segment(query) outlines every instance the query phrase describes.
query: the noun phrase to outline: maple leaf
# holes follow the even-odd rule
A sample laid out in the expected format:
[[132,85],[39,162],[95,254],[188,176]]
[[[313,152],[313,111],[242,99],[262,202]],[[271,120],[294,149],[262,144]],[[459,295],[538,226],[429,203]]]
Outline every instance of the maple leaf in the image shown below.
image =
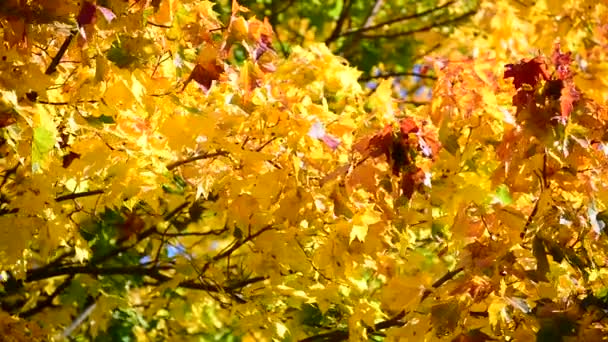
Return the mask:
[[419,131],[418,125],[416,123],[412,118],[405,118],[400,121],[399,125],[400,129],[402,135],[406,135],[410,133],[415,133]]
[[197,63],[188,78],[185,82],[183,87],[185,88],[191,80],[194,80],[201,85],[204,91],[206,92],[210,89],[213,82],[219,80],[222,73],[224,73],[224,67],[220,59],[221,53],[215,44],[210,42],[206,46],[202,48],[197,58]]
[[201,64],[197,64],[192,71],[189,78],[194,80],[203,87],[204,91],[207,91],[211,88],[213,81],[219,80],[220,76],[223,72],[223,67],[216,63],[210,62]]
[[560,104],[561,114],[561,119],[567,119],[570,115],[574,107],[574,103],[580,99],[580,94],[576,88],[572,80],[564,80],[564,85],[561,90]]
[[268,20],[268,18],[264,18],[264,21],[262,22],[258,20],[251,20],[249,24],[249,37],[254,41],[256,46],[253,52],[253,57],[256,62],[265,52],[269,51],[274,54],[276,52],[272,46],[272,37],[273,33],[272,28]]
[[527,84],[534,89],[540,80],[549,80],[550,78],[544,59],[539,56],[529,60],[523,60],[517,64],[509,64],[505,65],[505,71],[503,77],[504,79],[513,78],[513,82],[516,89],[521,89],[524,84]]
[[557,71],[558,79],[562,80],[571,79],[573,76],[571,69],[572,58],[571,57],[571,52],[563,53],[561,51],[559,43],[555,43],[554,50],[551,59]]
[[386,125],[382,132],[375,134],[369,141],[365,149],[371,157],[377,157],[383,154],[387,156],[387,160],[391,161],[391,152],[393,141],[393,129],[392,125]]
[[[431,76],[415,68],[416,89],[433,89],[433,103],[404,111],[408,103],[394,99],[395,91],[404,93],[412,78],[400,76],[380,82],[372,95],[362,90],[351,41],[365,43],[365,49],[382,56],[395,42],[370,38],[385,25],[353,33],[367,39],[330,39],[331,44],[308,44],[316,32],[296,14],[304,1],[296,1],[277,18],[261,20],[242,17],[248,11],[234,0],[228,28],[221,24],[210,0],[108,1],[0,0],[1,32],[8,44],[0,45],[0,92],[7,103],[0,108],[0,175],[1,308],[20,318],[19,329],[0,329],[0,335],[20,341],[53,339],[25,327],[28,317],[44,322],[51,332],[63,330],[76,315],[81,326],[64,339],[89,340],[152,335],[167,339],[166,331],[144,323],[152,319],[146,310],[132,310],[119,303],[150,304],[152,314],[162,308],[183,325],[182,334],[238,329],[247,332],[242,339],[366,340],[377,334],[389,340],[452,339],[456,341],[485,341],[491,338],[472,327],[472,322],[497,340],[510,336],[522,340],[557,336],[545,322],[559,323],[566,303],[576,302],[583,292],[604,293],[607,234],[599,227],[608,202],[605,173],[608,114],[604,99],[605,26],[607,7],[596,1],[592,12],[578,2],[560,10],[560,36],[584,40],[576,54],[564,53],[548,39],[527,36],[552,31],[557,23],[534,8],[523,24],[506,1],[488,2],[478,11],[496,10],[486,28],[495,32],[468,41],[469,34],[456,28],[454,37],[468,37],[464,47],[475,46],[477,51],[453,49],[463,38],[442,41],[450,56],[432,59],[437,69]],[[86,49],[68,49],[72,44],[48,37],[65,36],[76,20],[79,30],[100,30]],[[583,308],[573,320],[579,340],[606,324]],[[524,41],[536,41],[541,52],[553,47],[553,55],[510,64],[501,76],[495,68],[531,48]],[[316,6],[345,22],[343,28],[360,21],[346,2],[332,7]],[[273,50],[274,31],[269,22],[290,22],[276,31],[291,53],[286,59]],[[173,91],[185,76],[199,83],[206,95],[194,88]],[[386,76],[396,62],[387,57],[374,76]],[[391,9],[380,0],[377,24],[391,17]],[[249,315],[235,327],[231,313],[235,308]],[[154,294],[177,291],[187,300],[171,305],[174,297]],[[501,77],[513,79],[517,94],[502,86]],[[304,37],[305,49],[294,44],[294,35]],[[52,59],[53,77],[41,73]],[[95,26],[100,15],[113,24]],[[345,59],[331,54],[332,47],[344,52]],[[504,106],[517,105],[516,119]],[[555,126],[557,114],[569,125]],[[123,337],[113,328],[127,324]],[[473,57],[453,59],[463,51]],[[588,76],[574,79],[574,69]],[[323,126],[331,121],[333,137]],[[378,64],[364,55],[364,64]],[[352,143],[363,132],[373,133]],[[539,304],[539,294],[550,304]],[[480,52],[491,46],[492,54]]]
[[421,168],[417,167],[412,171],[402,173],[401,182],[401,188],[403,195],[407,198],[411,198],[413,194],[419,185],[423,184],[425,179],[425,173]]
[[128,211],[124,214],[126,215],[126,219],[120,227],[119,232],[121,239],[127,239],[132,237],[141,232],[145,227],[145,223],[143,219],[136,213],[132,211]]

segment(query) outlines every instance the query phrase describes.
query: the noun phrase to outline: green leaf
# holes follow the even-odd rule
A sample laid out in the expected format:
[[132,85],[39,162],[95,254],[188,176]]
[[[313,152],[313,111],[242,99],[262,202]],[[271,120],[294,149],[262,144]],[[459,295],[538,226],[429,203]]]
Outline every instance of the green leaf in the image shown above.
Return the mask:
[[55,131],[53,128],[52,130],[46,127],[36,127],[33,132],[32,155],[32,170],[35,172],[40,171],[43,167],[45,160],[49,153],[53,148],[56,140],[55,135]]
[[125,68],[132,64],[136,59],[136,57],[130,54],[128,50],[124,48],[120,40],[115,40],[110,48],[107,52],[107,59],[114,63],[114,64],[120,68]]
[[328,11],[327,13],[329,16],[331,18],[335,20],[339,18],[341,11],[342,13],[343,6],[343,2],[342,0],[338,0],[337,2],[336,0],[335,6]]
[[495,199],[501,203],[503,205],[507,205],[512,204],[513,200],[509,192],[509,189],[507,185],[503,184],[502,184],[498,186],[498,187],[495,194]]

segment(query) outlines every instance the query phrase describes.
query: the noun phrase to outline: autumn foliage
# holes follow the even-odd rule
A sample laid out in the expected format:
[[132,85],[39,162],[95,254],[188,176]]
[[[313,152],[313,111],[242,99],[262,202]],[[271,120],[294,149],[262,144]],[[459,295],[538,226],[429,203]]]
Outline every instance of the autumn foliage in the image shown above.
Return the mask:
[[422,68],[436,81],[428,104],[398,100],[390,77],[367,88],[358,81],[362,73],[321,43],[293,44],[287,54],[277,49],[272,24],[233,0],[226,18],[221,18],[212,2],[193,0],[129,1],[7,1],[0,3],[0,226],[0,335],[12,341],[80,340],[109,341],[205,340],[284,341],[492,341],[598,341],[608,334],[608,237],[605,231],[608,220],[608,108],[607,104],[608,6],[594,1],[572,0],[558,11],[547,0],[531,6],[505,1],[482,2],[472,21],[457,27],[440,50],[421,57]]

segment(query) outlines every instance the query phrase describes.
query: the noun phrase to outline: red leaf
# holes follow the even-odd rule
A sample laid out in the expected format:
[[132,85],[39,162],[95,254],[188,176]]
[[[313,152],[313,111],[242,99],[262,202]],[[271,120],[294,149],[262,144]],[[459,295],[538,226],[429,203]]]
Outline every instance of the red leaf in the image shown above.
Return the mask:
[[127,216],[125,221],[120,228],[119,232],[120,234],[120,238],[127,239],[140,233],[145,227],[145,221],[138,215],[132,212],[128,212],[126,216]]
[[85,25],[92,24],[95,22],[96,16],[96,10],[97,8],[95,4],[89,1],[84,1],[82,5],[81,9],[77,17],[77,22],[80,28],[81,27]]
[[560,103],[561,113],[561,117],[566,120],[570,115],[572,111],[574,106],[574,102],[581,98],[579,93],[574,86],[574,82],[570,79],[571,80],[564,81],[564,85],[561,91]]
[[520,89],[524,83],[533,87],[535,87],[542,78],[544,81],[551,79],[546,69],[546,63],[540,56],[528,61],[524,60],[518,64],[506,64],[503,79],[514,78],[513,82],[516,89]]
[[406,135],[410,133],[415,133],[419,131],[419,129],[415,121],[411,118],[405,118],[400,121],[400,130],[403,135]]
[[62,164],[63,168],[68,168],[75,159],[79,159],[81,156],[81,154],[76,153],[72,151],[71,150],[68,154],[63,156],[62,160]]
[[401,188],[403,195],[409,199],[413,194],[417,187],[424,182],[425,175],[422,169],[416,167],[415,171],[408,172],[404,172],[402,175],[401,184]]
[[212,84],[213,80],[219,80],[220,75],[224,71],[222,67],[216,63],[205,63],[203,64],[197,64],[190,75],[190,79],[193,79],[203,87],[205,91],[208,91]]
[[556,43],[552,57],[552,61],[556,68],[557,73],[560,80],[564,80],[572,78],[573,75],[570,66],[572,61],[570,52],[566,53],[561,53],[559,42],[557,45]]
[[390,161],[391,149],[393,142],[393,129],[391,125],[387,125],[382,132],[375,135],[371,138],[366,149],[371,157],[377,157],[383,154],[385,154]]

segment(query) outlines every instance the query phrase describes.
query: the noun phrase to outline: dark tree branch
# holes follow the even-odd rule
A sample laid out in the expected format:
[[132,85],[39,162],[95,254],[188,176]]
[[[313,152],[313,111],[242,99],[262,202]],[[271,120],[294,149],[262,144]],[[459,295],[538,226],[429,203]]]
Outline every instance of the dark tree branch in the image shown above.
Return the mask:
[[419,106],[426,105],[430,103],[430,101],[423,101],[405,100],[401,100],[397,102],[405,104],[410,104],[415,106]]
[[203,232],[185,232],[171,233],[167,233],[163,232],[158,234],[166,237],[172,237],[193,236],[205,236],[214,235],[218,236],[224,233],[228,232],[228,229],[224,228],[220,229],[212,230],[209,231]]
[[59,50],[55,56],[52,60],[45,72],[46,75],[50,75],[54,73],[61,60],[67,51],[68,48],[72,40],[76,35],[79,32],[76,30],[72,30],[61,46]]
[[85,197],[92,196],[105,193],[104,192],[104,190],[98,189],[99,190],[94,190],[76,193],[73,193],[56,197],[55,200],[57,202],[65,201]]
[[387,72],[389,73],[385,73],[373,76],[373,75],[366,76],[360,78],[360,81],[364,82],[369,81],[373,79],[384,78],[395,77],[410,76],[422,78],[426,79],[435,80],[437,79],[437,77],[432,75],[423,74],[412,72]]
[[349,16],[350,11],[353,1],[351,0],[345,0],[342,10],[334,28],[334,29],[328,38],[325,40],[325,44],[328,45],[337,39],[341,36],[341,31],[345,21]]
[[78,274],[99,275],[131,275],[150,276],[154,278],[156,274],[160,275],[159,270],[168,270],[173,269],[174,266],[170,265],[162,266],[156,266],[152,268],[148,268],[141,265],[135,266],[96,267],[92,264],[89,264],[81,266],[74,266],[60,267],[51,269],[47,269],[42,272],[36,272],[36,270],[27,271],[26,282],[32,282],[64,275],[74,276]]
[[429,31],[433,29],[438,27],[443,26],[457,22],[465,19],[476,13],[476,10],[472,10],[453,18],[440,22],[434,23],[415,29],[397,32],[392,32],[381,34],[365,34],[361,35],[361,39],[371,39],[390,38],[394,38],[406,36],[411,35],[417,33]]
[[366,32],[404,21],[419,18],[430,14],[434,12],[439,11],[449,6],[456,1],[450,1],[442,5],[429,10],[418,13],[410,14],[390,19],[380,23],[368,26],[366,26],[356,29],[344,32],[340,34],[340,37],[351,35],[358,34]]
[[[75,275],[80,274],[84,274],[96,276],[129,275],[147,276],[157,281],[159,283],[147,284],[151,286],[157,286],[161,283],[172,281],[172,277],[160,273],[161,270],[171,270],[174,266],[170,265],[162,266],[156,266],[151,268],[140,265],[136,266],[98,267],[89,264],[84,266],[74,266],[51,269],[44,272],[28,272],[25,282],[32,282],[59,276],[67,275],[71,277],[58,287],[50,297],[46,299],[39,305],[23,314],[23,317],[30,316],[50,305],[54,297],[65,290]],[[229,285],[215,285],[203,283],[197,279],[192,279],[181,281],[177,287],[213,292],[234,294],[233,292],[251,284],[265,280],[267,277],[259,276],[232,283]],[[246,302],[241,297],[234,297],[241,302]]]
[[52,306],[53,299],[64,291],[69,287],[74,277],[73,275],[69,275],[59,286],[57,286],[53,292],[44,299],[36,304],[36,306],[18,315],[21,317],[27,318],[32,316],[40,312],[46,308]]
[[[277,27],[278,16],[289,9],[296,0],[289,0],[282,8],[278,9],[277,3],[284,3],[284,1],[272,1],[271,5],[272,11],[269,17],[269,21],[273,27]],[[273,30],[277,41],[280,47],[281,52],[284,57],[287,58],[289,54],[277,30]]]
[[215,152],[207,152],[188,158],[182,160],[176,161],[167,165],[167,170],[172,170],[176,168],[185,164],[200,160],[207,159],[220,156],[228,156],[228,151],[219,150]]
[[216,255],[201,268],[201,274],[206,272],[207,269],[215,262],[224,258],[228,257],[235,251],[264,232],[274,228],[274,225],[267,225],[255,233],[249,235],[244,239],[238,240],[234,242],[231,246],[222,252],[221,252]]
[[[73,103],[67,102],[51,102],[44,100],[37,100],[35,101],[41,104],[51,105],[58,106],[70,105]],[[100,101],[96,100],[79,100],[74,103],[97,103]]]

